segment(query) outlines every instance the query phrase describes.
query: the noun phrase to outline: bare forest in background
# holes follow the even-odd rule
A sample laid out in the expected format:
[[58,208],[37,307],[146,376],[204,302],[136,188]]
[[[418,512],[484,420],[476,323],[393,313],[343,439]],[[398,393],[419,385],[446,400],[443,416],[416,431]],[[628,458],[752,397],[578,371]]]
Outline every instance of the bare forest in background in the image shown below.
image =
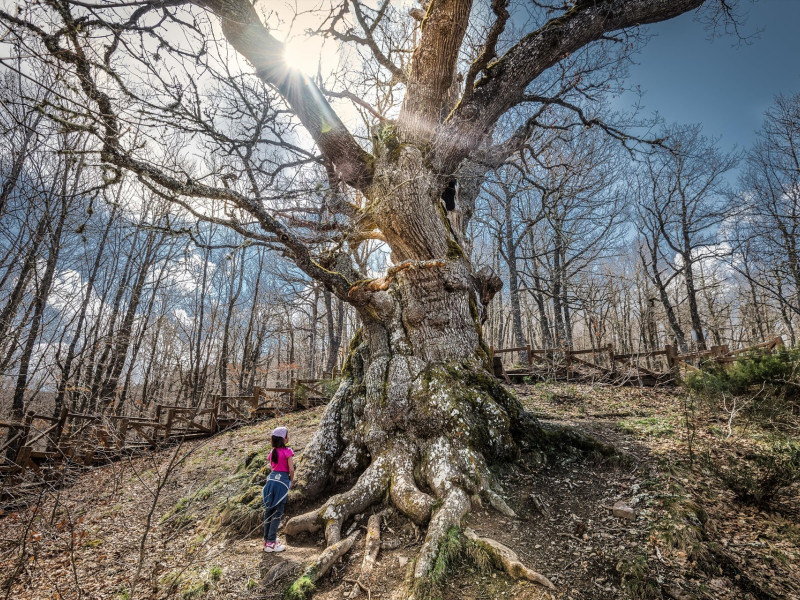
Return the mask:
[[[319,377],[341,366],[347,342],[359,326],[355,313],[321,285],[285,263],[272,247],[212,222],[193,222],[186,210],[159,197],[133,178],[108,186],[87,151],[87,137],[64,132],[26,101],[25,78],[6,72],[0,106],[0,184],[0,413],[6,418],[29,411],[57,415],[63,406],[80,413],[146,414],[159,402],[196,407],[212,394],[250,394],[255,386],[282,385],[297,377]],[[794,347],[800,325],[800,163],[800,95],[778,98],[767,113],[756,144],[741,154],[726,154],[696,126],[670,126],[663,131],[663,143],[642,155],[634,155],[603,133],[548,130],[532,143],[541,149],[535,161],[518,159],[494,171],[483,188],[468,232],[475,262],[493,267],[505,284],[489,308],[483,336],[497,348],[530,344],[534,348],[603,348],[609,343],[623,353],[651,352],[672,344],[684,351],[726,344],[733,348],[758,343],[778,335]],[[378,242],[360,247],[353,257],[365,272],[379,272],[386,267],[386,253]],[[316,215],[307,215],[309,230],[326,230],[325,202]],[[321,193],[319,183],[310,181],[305,191]]]

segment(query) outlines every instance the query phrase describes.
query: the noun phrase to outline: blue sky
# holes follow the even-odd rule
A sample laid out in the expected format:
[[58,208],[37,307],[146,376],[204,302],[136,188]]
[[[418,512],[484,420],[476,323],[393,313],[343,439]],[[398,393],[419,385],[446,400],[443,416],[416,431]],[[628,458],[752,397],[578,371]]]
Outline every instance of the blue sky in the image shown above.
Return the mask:
[[[728,35],[709,41],[709,34],[692,13],[650,27],[649,31],[655,36],[634,60],[639,63],[631,67],[626,87],[640,86],[645,93],[643,98],[644,114],[658,113],[669,122],[700,123],[706,136],[720,137],[720,147],[728,151],[735,145],[744,150],[755,140],[755,131],[760,128],[764,113],[777,94],[791,95],[800,91],[800,0],[761,0],[753,4],[748,0],[739,0],[741,11],[747,13],[742,30],[749,33],[760,30],[760,34],[748,44],[739,43],[735,37]],[[617,107],[629,107],[633,97],[625,95],[615,101]]]

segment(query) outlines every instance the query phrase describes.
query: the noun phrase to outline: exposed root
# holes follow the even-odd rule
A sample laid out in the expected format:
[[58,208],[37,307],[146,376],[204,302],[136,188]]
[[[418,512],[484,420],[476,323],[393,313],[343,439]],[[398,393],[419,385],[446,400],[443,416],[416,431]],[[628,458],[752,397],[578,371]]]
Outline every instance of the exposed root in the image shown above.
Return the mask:
[[511,518],[516,517],[516,513],[508,505],[502,497],[494,491],[490,489],[486,489],[483,493],[493,508],[505,516]]
[[393,458],[393,473],[390,491],[390,496],[393,504],[403,513],[417,524],[423,524],[429,520],[435,501],[433,497],[419,490],[414,480],[411,456],[407,452]]
[[346,553],[352,546],[360,534],[360,530],[355,532],[343,540],[341,540],[325,549],[314,562],[313,562],[305,569],[303,573],[292,585],[287,592],[285,596],[286,600],[304,600],[312,594],[315,588],[315,583],[324,575],[334,562]]
[[563,452],[573,450],[577,450],[585,454],[606,458],[616,456],[622,458],[614,446],[606,444],[591,436],[572,427],[551,424],[541,428],[538,435],[537,446],[546,452]]
[[453,487],[444,498],[442,505],[435,513],[431,520],[425,540],[419,554],[414,574],[416,580],[422,580],[432,568],[439,550],[440,545],[447,535],[449,530],[453,527],[459,526],[462,519],[469,509],[470,503],[467,495],[461,488]]
[[326,538],[328,545],[336,544],[341,538],[341,527],[345,520],[354,514],[362,512],[372,504],[378,502],[384,495],[389,485],[389,472],[386,458],[379,457],[367,469],[351,489],[341,494],[331,497],[322,507],[290,519],[285,525],[285,533],[291,536],[303,532],[315,532],[324,526]]
[[326,407],[317,430],[306,448],[298,459],[296,472],[297,476],[293,484],[289,499],[300,497],[310,499],[316,497],[322,490],[327,482],[332,465],[342,452],[344,445],[340,435],[341,420],[343,410],[350,401],[351,391],[353,384],[352,380],[346,378],[341,383],[333,397]]
[[387,515],[391,509],[386,510],[372,515],[368,520],[365,544],[365,551],[360,574],[358,578],[355,582],[353,588],[347,597],[351,600],[357,598],[361,588],[368,592],[368,588],[360,581],[369,576],[375,564],[378,553],[382,546],[380,536],[381,519]]
[[527,568],[520,562],[518,557],[514,551],[494,539],[479,537],[472,529],[466,529],[463,534],[471,541],[479,546],[484,550],[511,576],[518,579],[523,578],[548,588],[549,589],[556,589],[550,580],[539,573]]
[[[323,491],[330,478],[363,471],[352,488],[327,500],[321,507],[290,519],[284,528],[287,535],[324,530],[329,549],[340,548],[345,522],[371,505],[388,500],[417,527],[427,532],[415,563],[409,567],[406,594],[421,595],[444,576],[448,559],[454,553],[453,528],[459,528],[472,503],[482,499],[507,518],[515,516],[486,461],[517,459],[520,453],[519,437],[536,444],[541,429],[535,419],[527,418],[517,400],[483,371],[474,351],[454,361],[442,359],[458,353],[464,341],[446,338],[417,348],[407,334],[428,317],[429,304],[377,290],[373,296],[385,296],[387,307],[373,305],[374,311],[385,312],[384,325],[365,319],[363,341],[354,340],[347,362],[346,377],[324,413],[320,427],[298,462],[297,493],[310,498]],[[367,547],[361,573],[347,592],[352,599],[360,594],[380,550],[380,517],[373,516],[368,523]],[[313,588],[313,581],[305,574],[294,583],[295,598],[300,598]],[[408,300],[411,304],[398,313],[396,303]],[[531,578],[519,563],[518,572]]]

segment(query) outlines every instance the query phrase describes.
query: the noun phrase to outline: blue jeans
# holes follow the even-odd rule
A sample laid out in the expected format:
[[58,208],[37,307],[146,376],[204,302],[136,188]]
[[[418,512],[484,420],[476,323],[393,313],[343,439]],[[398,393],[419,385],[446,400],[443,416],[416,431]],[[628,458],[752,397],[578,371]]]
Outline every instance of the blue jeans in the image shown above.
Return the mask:
[[264,533],[264,540],[270,542],[275,542],[278,529],[288,496],[291,481],[287,472],[277,472],[273,471],[269,475],[266,483],[263,489],[262,496],[265,510],[263,523]]

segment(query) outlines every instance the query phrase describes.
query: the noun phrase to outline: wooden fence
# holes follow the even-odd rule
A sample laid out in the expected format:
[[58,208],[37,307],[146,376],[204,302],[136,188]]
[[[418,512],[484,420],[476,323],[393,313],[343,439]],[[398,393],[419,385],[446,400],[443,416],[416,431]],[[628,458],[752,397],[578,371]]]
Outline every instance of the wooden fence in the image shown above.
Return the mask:
[[[707,350],[679,354],[675,346],[667,345],[661,350],[636,353],[617,353],[612,344],[592,349],[580,349],[556,348],[536,350],[530,345],[504,349],[490,348],[495,376],[510,382],[512,378],[545,374],[559,378],[568,378],[581,376],[602,377],[620,381],[633,381],[647,385],[652,385],[679,381],[683,370],[697,370],[701,361],[711,360],[721,364],[730,363],[736,360],[738,356],[750,352],[770,352],[785,345],[780,335],[766,342],[731,351],[727,345],[713,346]],[[506,369],[501,355],[517,353],[527,364],[520,364]]]
[[27,412],[22,422],[0,421],[0,451],[0,477],[19,475],[26,470],[39,471],[66,463],[90,466],[98,462],[110,461],[142,449],[155,449],[179,440],[207,437],[234,426],[326,403],[329,399],[322,387],[324,380],[336,378],[336,372],[324,374],[324,379],[292,379],[289,386],[284,388],[255,387],[251,396],[230,396],[212,395],[200,406],[187,406],[156,404],[152,416],[121,416],[106,414],[85,414],[70,412],[65,406],[56,417]]

